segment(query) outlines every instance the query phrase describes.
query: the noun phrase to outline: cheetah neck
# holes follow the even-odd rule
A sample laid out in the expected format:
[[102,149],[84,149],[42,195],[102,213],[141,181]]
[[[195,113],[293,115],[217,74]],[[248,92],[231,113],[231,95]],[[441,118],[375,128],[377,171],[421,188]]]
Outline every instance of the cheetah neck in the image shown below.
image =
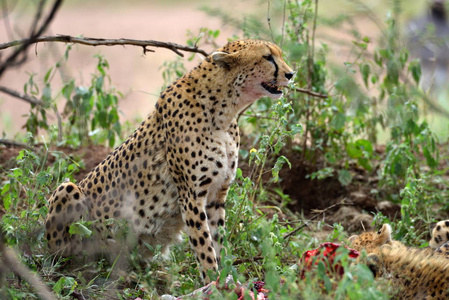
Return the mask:
[[257,99],[246,94],[244,91],[245,86],[241,81],[243,75],[239,74],[239,70],[227,70],[214,64],[204,60],[200,65],[182,78],[193,92],[191,96],[192,101],[196,101],[204,107],[210,121],[213,129],[218,130],[227,130],[234,121],[239,113]]

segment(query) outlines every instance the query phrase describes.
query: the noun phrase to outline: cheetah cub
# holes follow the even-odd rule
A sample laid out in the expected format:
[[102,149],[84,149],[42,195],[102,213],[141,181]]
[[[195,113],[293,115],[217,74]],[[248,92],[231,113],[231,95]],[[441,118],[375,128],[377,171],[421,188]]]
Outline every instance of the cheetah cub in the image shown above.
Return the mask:
[[443,256],[435,253],[433,249],[429,248],[422,249],[407,247],[401,243],[391,239],[391,226],[385,223],[380,230],[376,232],[365,232],[357,236],[350,237],[349,241],[352,247],[360,251],[364,249],[368,254],[366,258],[366,263],[373,272],[376,277],[383,277],[392,280],[392,286],[397,289],[394,299],[429,299],[438,300],[449,299],[449,260]]
[[[165,251],[171,243],[178,242],[182,229],[188,234],[191,246],[201,267],[203,277],[207,283],[206,270],[218,270],[218,260],[221,247],[219,242],[218,227],[223,226],[225,218],[225,201],[229,187],[235,176],[238,158],[239,138],[236,116],[245,108],[261,97],[281,98],[283,89],[294,76],[292,69],[283,61],[281,49],[273,43],[259,40],[242,40],[229,43],[204,59],[199,65],[179,79],[161,93],[155,109],[127,140],[116,149],[77,185],[70,182],[62,183],[48,200],[48,214],[46,220],[46,236],[51,252],[66,256],[79,254],[90,245],[92,251],[101,251],[97,241],[103,240],[106,248],[111,247],[112,228],[110,219],[125,219],[137,238],[139,245],[162,246]],[[70,224],[81,219],[93,221],[94,235],[86,240],[69,233]]]

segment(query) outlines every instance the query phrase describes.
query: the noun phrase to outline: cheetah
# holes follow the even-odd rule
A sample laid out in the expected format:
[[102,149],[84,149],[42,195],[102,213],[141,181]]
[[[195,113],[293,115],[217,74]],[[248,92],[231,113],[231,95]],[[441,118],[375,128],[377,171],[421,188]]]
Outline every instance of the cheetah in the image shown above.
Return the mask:
[[438,255],[431,248],[419,249],[406,246],[399,242],[391,240],[391,226],[385,223],[380,230],[376,232],[365,232],[357,236],[350,237],[349,241],[352,247],[360,251],[364,249],[368,254],[366,258],[366,262],[368,266],[373,272],[376,277],[384,277],[392,280],[394,287],[398,287],[394,298],[403,299],[448,299],[449,295],[449,261],[444,256]]
[[[166,254],[170,245],[179,241],[181,232],[185,231],[198,261],[203,279],[208,283],[207,270],[218,270],[221,246],[218,228],[224,226],[226,197],[236,172],[240,139],[236,118],[240,112],[261,97],[280,98],[295,73],[283,60],[281,48],[271,42],[259,40],[242,40],[231,42],[209,55],[196,67],[169,86],[162,92],[154,110],[131,135],[77,185],[70,182],[61,183],[48,200],[48,212],[45,223],[47,239],[50,251],[64,256],[80,254],[87,246],[87,240],[69,232],[71,224],[82,219],[91,221],[95,233],[88,240],[95,241],[106,239],[105,248],[111,247],[109,240],[114,238],[111,220],[126,220],[137,240],[137,245],[155,246],[160,245]],[[101,247],[93,244],[92,249],[100,251]]]

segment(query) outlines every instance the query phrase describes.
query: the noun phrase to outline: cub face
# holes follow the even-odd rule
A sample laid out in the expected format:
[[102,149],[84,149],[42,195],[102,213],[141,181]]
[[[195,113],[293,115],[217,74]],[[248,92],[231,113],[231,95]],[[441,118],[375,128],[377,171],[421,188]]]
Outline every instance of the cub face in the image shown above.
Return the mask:
[[384,245],[392,245],[393,243],[391,236],[391,232],[392,232],[390,224],[385,224],[376,232],[364,232],[359,235],[354,235],[349,238],[349,242],[352,247],[357,250],[360,251],[364,249],[367,253],[377,252],[380,247]]

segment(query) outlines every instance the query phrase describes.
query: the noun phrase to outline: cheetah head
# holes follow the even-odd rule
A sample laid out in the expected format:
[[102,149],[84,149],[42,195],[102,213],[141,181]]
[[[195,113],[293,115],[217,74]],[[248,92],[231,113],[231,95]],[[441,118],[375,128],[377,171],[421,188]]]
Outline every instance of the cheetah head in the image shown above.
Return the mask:
[[392,232],[390,224],[385,224],[376,232],[364,232],[359,235],[354,235],[349,238],[349,242],[354,249],[360,251],[364,249],[368,253],[377,252],[381,246],[386,245],[392,245],[391,231]]
[[231,42],[210,55],[210,60],[222,68],[227,74],[222,79],[229,78],[227,85],[231,85],[236,90],[239,101],[238,106],[245,106],[264,96],[276,99],[280,98],[283,93],[283,88],[287,86],[294,74],[293,70],[286,64],[282,57],[282,50],[276,45],[270,42],[258,40],[240,40],[242,41]]

